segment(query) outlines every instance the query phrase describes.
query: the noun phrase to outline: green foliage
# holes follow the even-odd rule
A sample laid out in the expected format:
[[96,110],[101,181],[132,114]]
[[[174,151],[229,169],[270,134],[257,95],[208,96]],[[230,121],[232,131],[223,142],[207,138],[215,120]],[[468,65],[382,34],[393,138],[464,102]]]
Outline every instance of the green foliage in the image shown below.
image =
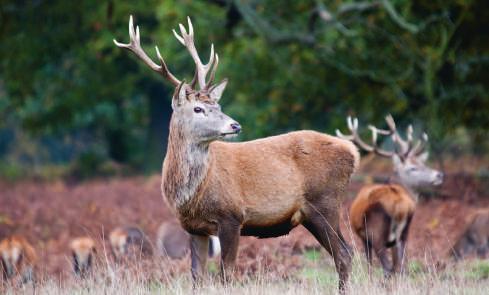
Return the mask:
[[103,155],[93,151],[89,151],[83,153],[79,155],[74,164],[73,173],[77,178],[83,178],[81,179],[87,178],[93,174],[100,174],[102,165],[105,159],[104,159]]
[[21,179],[24,175],[25,173],[20,165],[16,164],[13,164],[6,161],[0,161],[0,178],[9,181],[13,181]]
[[[317,0],[285,1],[228,0],[218,1],[101,1],[90,0],[81,2],[63,1],[6,1],[0,8],[0,117],[0,128],[20,130],[35,138],[55,137],[60,139],[80,133],[88,134],[92,141],[72,156],[84,169],[96,169],[92,159],[78,154],[103,147],[102,157],[145,171],[152,171],[161,165],[167,134],[172,88],[133,56],[114,46],[111,39],[128,42],[127,23],[129,14],[133,14],[141,31],[143,48],[155,59],[154,45],[158,45],[172,72],[180,78],[191,79],[194,63],[170,31],[188,15],[193,18],[199,52],[205,58],[212,42],[220,56],[218,78],[229,77],[230,83],[222,101],[224,110],[244,126],[242,140],[255,138],[297,129],[314,129],[331,133],[336,128],[344,128],[346,114],[356,115],[363,121],[381,125],[385,113],[392,113],[402,126],[410,122],[430,133],[432,148],[441,152],[458,133],[463,132],[472,151],[483,152],[488,148],[489,106],[488,87],[489,41],[484,33],[489,17],[488,2],[478,0],[452,1],[321,1]],[[3,142],[0,146],[0,158],[12,151],[3,151]]]

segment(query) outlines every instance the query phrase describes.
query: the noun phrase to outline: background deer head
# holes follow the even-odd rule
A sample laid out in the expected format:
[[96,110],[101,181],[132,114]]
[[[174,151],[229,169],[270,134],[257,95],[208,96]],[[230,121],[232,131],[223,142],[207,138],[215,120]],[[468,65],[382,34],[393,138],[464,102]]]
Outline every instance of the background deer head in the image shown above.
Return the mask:
[[[156,45],[155,48],[160,63],[159,65],[152,61],[144,51],[140,44],[140,38],[139,27],[134,28],[132,15],[130,16],[129,25],[129,31],[130,41],[127,45],[113,40],[118,47],[124,48],[132,52],[154,71],[160,74],[173,84],[176,88],[172,100],[172,106],[173,110],[172,121],[176,125],[183,137],[187,138],[194,143],[207,142],[236,135],[242,130],[240,124],[222,112],[219,103],[218,103],[227,84],[227,78],[217,84],[213,84],[219,60],[218,56],[215,52],[212,44],[211,51],[208,64],[203,64],[199,56],[194,43],[194,36],[193,27],[190,18],[187,18],[188,22],[188,34],[185,27],[181,24],[179,25],[181,36],[173,29],[174,36],[186,47],[193,59],[196,67],[194,76],[190,84],[176,78],[169,70]],[[209,79],[206,78],[210,72]]]
[[[443,173],[424,165],[429,155],[425,149],[428,139],[427,133],[423,133],[420,139],[415,143],[413,137],[413,128],[410,124],[406,131],[407,140],[403,139],[397,130],[395,122],[392,116],[388,115],[385,119],[389,129],[385,130],[374,127],[376,126],[369,125],[372,135],[372,146],[361,139],[358,133],[358,119],[349,117],[347,119],[348,127],[351,133],[350,135],[344,135],[338,130],[336,130],[337,136],[354,142],[357,146],[366,151],[375,153],[381,156],[391,158],[393,162],[394,170],[403,185],[412,188],[416,188],[426,186],[436,186],[441,184],[443,179]],[[378,145],[377,140],[379,134],[392,137],[391,138],[395,146],[394,152],[381,149]]]

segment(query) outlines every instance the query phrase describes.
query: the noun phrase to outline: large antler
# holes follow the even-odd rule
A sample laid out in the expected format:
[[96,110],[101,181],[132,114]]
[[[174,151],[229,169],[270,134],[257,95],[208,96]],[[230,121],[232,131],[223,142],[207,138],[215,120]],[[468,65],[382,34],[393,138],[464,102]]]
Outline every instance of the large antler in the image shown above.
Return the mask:
[[347,121],[348,127],[352,135],[343,135],[337,128],[336,132],[337,136],[344,139],[352,141],[358,145],[361,148],[369,152],[374,152],[379,155],[386,157],[392,157],[395,153],[380,149],[377,144],[377,140],[378,134],[386,135],[390,135],[390,131],[382,130],[369,125],[369,128],[372,133],[372,145],[365,143],[361,138],[358,133],[358,119],[356,118],[352,119],[349,115]]
[[[416,156],[422,153],[426,146],[428,140],[428,136],[425,132],[417,142],[416,145],[413,145],[413,129],[412,125],[409,125],[406,131],[407,140],[403,139],[398,132],[393,118],[389,113],[385,119],[390,130],[385,130],[374,127],[376,126],[368,125],[372,133],[372,146],[365,143],[358,134],[358,119],[349,117],[347,119],[348,128],[350,129],[352,135],[344,135],[338,130],[336,130],[337,137],[353,141],[361,148],[369,152],[374,152],[382,156],[391,157],[395,154],[403,158],[406,158],[412,156]],[[390,136],[395,144],[400,148],[396,148],[395,152],[390,152],[380,149],[377,144],[377,140],[378,134]]]
[[[212,83],[214,79],[216,70],[218,65],[218,55],[214,53],[214,47],[212,43],[211,47],[211,51],[209,61],[208,63],[204,65],[201,60],[199,56],[196,48],[194,42],[194,35],[192,23],[189,17],[187,17],[188,23],[188,32],[182,24],[179,24],[180,31],[181,35],[179,35],[174,29],[173,32],[178,41],[186,47],[192,57],[194,61],[196,66],[196,70],[192,84],[192,88],[194,88],[197,79],[200,89],[208,89]],[[206,79],[208,72],[212,69],[209,81],[206,84]]]
[[130,42],[127,44],[121,43],[113,39],[115,45],[121,48],[124,48],[132,52],[154,71],[160,74],[168,80],[175,86],[177,86],[181,83],[169,70],[164,60],[161,55],[157,46],[155,46],[156,51],[158,58],[160,62],[160,65],[156,64],[144,51],[141,46],[140,41],[140,37],[139,28],[137,25],[135,31],[134,27],[132,14],[129,20],[129,30]]
[[396,125],[393,118],[390,114],[386,117],[386,121],[392,133],[392,138],[393,142],[399,146],[400,150],[398,154],[406,158],[413,155],[416,156],[422,153],[424,150],[428,141],[428,135],[425,133],[422,134],[421,139],[418,140],[416,144],[414,144],[413,137],[413,127],[411,124],[407,126],[406,132],[406,136],[407,140],[404,140],[397,131]]

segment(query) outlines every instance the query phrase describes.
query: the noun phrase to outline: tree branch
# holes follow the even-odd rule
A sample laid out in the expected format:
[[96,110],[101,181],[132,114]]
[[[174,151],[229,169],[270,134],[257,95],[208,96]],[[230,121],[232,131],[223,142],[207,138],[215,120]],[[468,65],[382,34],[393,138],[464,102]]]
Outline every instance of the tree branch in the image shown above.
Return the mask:
[[234,4],[247,24],[254,30],[256,34],[262,36],[267,40],[272,43],[287,43],[296,42],[307,45],[314,45],[316,40],[314,35],[312,34],[300,32],[287,32],[277,29],[264,19],[259,17],[255,10],[238,0],[234,0]]
[[395,23],[400,27],[414,34],[415,34],[419,31],[419,27],[415,25],[408,22],[398,14],[391,2],[388,0],[381,0],[382,5],[387,12],[388,14]]

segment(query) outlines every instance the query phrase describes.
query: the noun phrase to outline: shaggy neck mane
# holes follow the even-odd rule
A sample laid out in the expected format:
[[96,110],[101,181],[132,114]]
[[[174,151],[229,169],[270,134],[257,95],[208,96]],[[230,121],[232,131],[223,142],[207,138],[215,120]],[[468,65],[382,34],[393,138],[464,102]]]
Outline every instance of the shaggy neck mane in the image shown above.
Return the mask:
[[183,134],[182,129],[178,121],[172,118],[170,124],[170,128],[168,142],[167,154],[164,160],[162,178],[162,189],[165,196],[170,203],[178,208],[184,205],[192,199],[197,193],[201,185],[207,174],[209,159],[209,144],[193,143]]

